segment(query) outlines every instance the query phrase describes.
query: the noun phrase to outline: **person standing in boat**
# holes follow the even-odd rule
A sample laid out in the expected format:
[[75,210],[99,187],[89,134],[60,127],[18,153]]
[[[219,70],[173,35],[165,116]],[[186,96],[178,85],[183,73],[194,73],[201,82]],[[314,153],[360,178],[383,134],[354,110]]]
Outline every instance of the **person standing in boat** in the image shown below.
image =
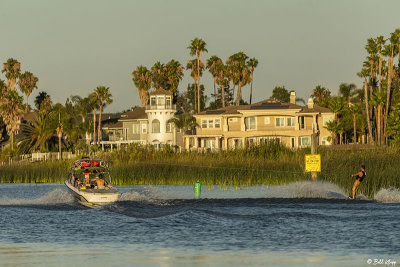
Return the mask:
[[353,185],[352,192],[352,197],[349,198],[355,199],[356,193],[357,190],[361,183],[365,177],[366,176],[365,165],[361,165],[361,171],[350,176],[352,177],[356,177],[356,180]]
[[90,186],[90,181],[89,177],[90,173],[89,171],[85,171],[84,173],[85,179],[85,186]]

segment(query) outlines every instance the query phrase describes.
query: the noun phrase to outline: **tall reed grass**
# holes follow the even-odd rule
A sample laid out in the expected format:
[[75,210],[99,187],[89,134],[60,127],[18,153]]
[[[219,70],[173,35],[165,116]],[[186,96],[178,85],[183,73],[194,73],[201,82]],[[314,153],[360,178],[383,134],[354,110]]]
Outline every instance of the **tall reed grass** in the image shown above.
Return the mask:
[[[114,183],[120,185],[189,185],[198,180],[203,184],[225,186],[274,185],[282,185],[297,181],[310,179],[310,174],[304,172],[304,156],[311,151],[307,149],[292,152],[277,142],[271,142],[264,145],[229,151],[202,153],[190,152],[176,153],[168,148],[156,150],[151,147],[132,145],[113,152],[101,153],[96,157],[108,159],[112,163],[111,174]],[[350,193],[354,179],[349,176],[360,170],[361,163],[366,165],[367,176],[359,189],[362,194],[372,197],[380,188],[400,188],[400,150],[395,148],[380,148],[364,150],[345,150],[321,149],[322,169],[318,179],[334,183],[342,187]],[[51,162],[32,163],[0,167],[0,183],[28,183],[41,182],[64,183],[70,167],[73,161],[55,161]]]

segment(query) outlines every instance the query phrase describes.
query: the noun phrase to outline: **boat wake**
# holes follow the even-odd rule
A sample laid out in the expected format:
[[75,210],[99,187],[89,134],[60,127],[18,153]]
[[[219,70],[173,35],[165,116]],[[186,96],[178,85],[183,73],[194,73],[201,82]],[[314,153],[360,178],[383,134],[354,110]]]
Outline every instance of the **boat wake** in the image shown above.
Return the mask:
[[62,189],[55,189],[37,198],[29,199],[31,198],[14,198],[6,196],[0,198],[0,206],[9,206],[14,205],[12,206],[23,205],[47,205],[64,204],[73,203],[74,199],[66,190]]
[[375,194],[374,199],[375,200],[378,202],[383,203],[400,203],[400,193],[399,189],[391,188],[389,189],[381,189]]

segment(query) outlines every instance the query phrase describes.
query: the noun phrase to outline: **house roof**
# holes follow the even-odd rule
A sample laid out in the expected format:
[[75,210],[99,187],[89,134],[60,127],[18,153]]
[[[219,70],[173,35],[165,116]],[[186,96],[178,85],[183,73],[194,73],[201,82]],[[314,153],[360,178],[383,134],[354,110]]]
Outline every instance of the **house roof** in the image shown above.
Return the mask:
[[172,92],[166,90],[164,89],[161,88],[157,89],[150,93],[150,95],[172,95]]
[[102,126],[102,128],[109,129],[122,128],[123,126],[123,122],[121,121],[117,121],[116,123],[112,123]]
[[314,108],[310,109],[306,104],[306,106],[302,106],[295,104],[281,102],[275,99],[268,99],[250,105],[230,106],[225,107],[214,110],[209,110],[201,112],[194,115],[221,115],[236,114],[240,114],[239,110],[240,111],[251,110],[273,110],[292,109],[299,110],[299,113],[319,113],[332,112],[330,109],[314,105]]
[[119,120],[120,121],[124,121],[142,119],[147,119],[147,115],[145,112],[145,108],[143,107],[136,107],[131,110],[122,114]]

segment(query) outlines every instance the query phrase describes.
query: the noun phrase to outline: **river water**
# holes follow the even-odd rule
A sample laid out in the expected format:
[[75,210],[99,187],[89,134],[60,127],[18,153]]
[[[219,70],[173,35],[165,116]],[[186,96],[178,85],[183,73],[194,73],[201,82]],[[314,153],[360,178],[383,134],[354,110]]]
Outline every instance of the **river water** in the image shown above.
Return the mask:
[[203,187],[200,199],[194,198],[192,186],[144,186],[118,187],[122,194],[121,201],[95,209],[87,208],[75,202],[64,185],[52,184],[0,184],[0,266],[103,266],[298,266],[400,266],[400,192],[396,189],[381,189],[372,200],[360,195],[358,200],[347,200],[343,190],[336,185],[324,182],[299,182],[283,186],[236,188]]

